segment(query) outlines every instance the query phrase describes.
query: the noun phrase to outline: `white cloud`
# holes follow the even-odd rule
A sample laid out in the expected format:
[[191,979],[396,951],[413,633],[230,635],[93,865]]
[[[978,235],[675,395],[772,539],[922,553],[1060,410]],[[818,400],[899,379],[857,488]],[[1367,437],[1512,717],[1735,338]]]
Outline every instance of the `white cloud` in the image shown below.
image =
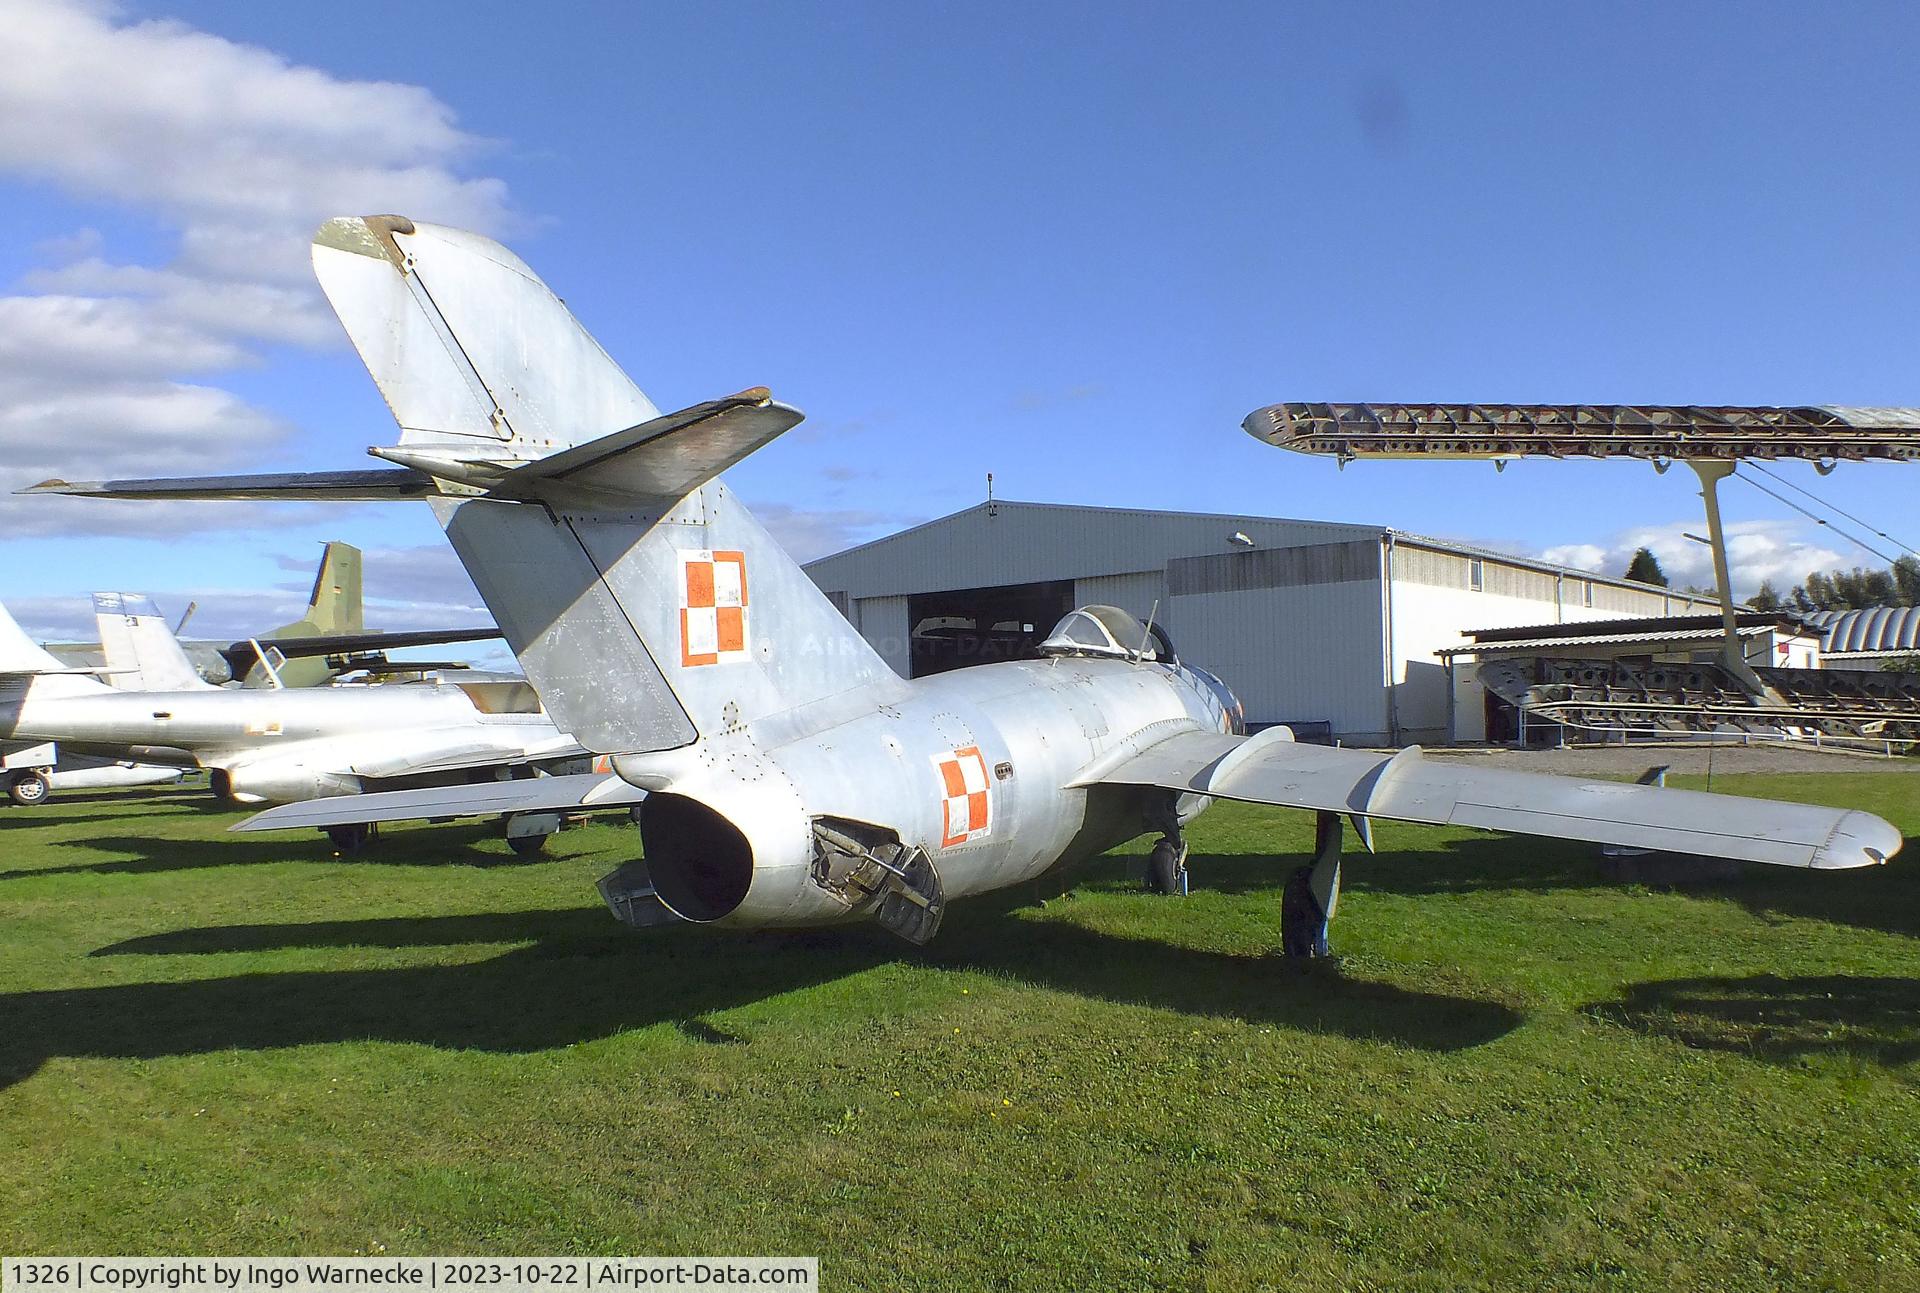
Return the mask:
[[[1715,581],[1710,548],[1685,536],[1689,533],[1703,533],[1704,522],[1694,521],[1625,529],[1601,543],[1571,543],[1548,548],[1537,553],[1542,560],[1617,577],[1623,575],[1635,551],[1643,545],[1652,550],[1672,585],[1712,588]],[[1838,552],[1802,538],[1798,524],[1783,521],[1755,520],[1728,524],[1727,543],[1730,572],[1736,597],[1750,596],[1763,581],[1771,581],[1783,594],[1802,581],[1810,571],[1849,565]]]
[[486,143],[459,129],[451,108],[421,86],[349,80],[171,21],[127,21],[116,6],[84,0],[10,0],[0,41],[0,176],[43,184],[80,199],[110,202],[151,217],[178,239],[166,264],[119,264],[97,229],[52,234],[36,247],[48,265],[24,276],[24,294],[0,297],[0,525],[13,535],[219,529],[290,521],[293,511],[167,504],[109,505],[14,497],[12,491],[50,475],[87,478],[230,470],[266,465],[286,426],[213,386],[185,383],[258,362],[260,345],[333,346],[341,339],[307,266],[307,240],[322,219],[341,212],[400,211],[496,232],[510,222],[505,187],[498,179],[462,173]]
[[141,299],[44,295],[0,297],[0,380],[12,391],[66,387],[118,378],[145,379],[234,368],[250,360],[246,349],[183,319],[172,318]]
[[926,517],[857,509],[810,509],[782,503],[766,502],[751,505],[755,515],[796,562],[805,563],[922,521]]
[[[52,182],[71,193],[114,200],[244,232],[265,226],[306,230],[343,202],[345,210],[418,209],[453,223],[497,226],[506,214],[504,185],[496,179],[459,177],[448,164],[474,152],[481,142],[457,128],[451,108],[420,86],[347,80],[168,20],[121,23],[110,6],[62,0],[13,0],[0,36],[0,57],[9,73],[0,83],[0,168]],[[231,265],[222,244],[198,242],[190,259],[204,270]],[[300,243],[282,253],[287,263],[302,260],[305,248]]]
[[[363,554],[363,593],[367,628],[384,631],[483,626],[493,621],[448,544],[440,543],[413,547],[367,549]],[[318,544],[302,550],[274,554],[274,564],[289,573],[286,580],[264,587],[200,586],[114,589],[151,595],[171,623],[192,603],[197,607],[184,636],[233,641],[303,617],[321,552]],[[41,640],[94,641],[98,639],[88,594],[84,590],[70,595],[9,599],[6,606],[29,634]],[[499,644],[481,643],[447,649],[462,657],[493,651]]]

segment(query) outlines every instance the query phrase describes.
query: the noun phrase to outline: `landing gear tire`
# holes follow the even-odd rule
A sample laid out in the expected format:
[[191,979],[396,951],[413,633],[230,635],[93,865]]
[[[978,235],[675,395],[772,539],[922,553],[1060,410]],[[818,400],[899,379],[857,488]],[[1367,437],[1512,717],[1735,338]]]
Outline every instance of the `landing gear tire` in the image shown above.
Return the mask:
[[35,771],[25,773],[13,779],[7,787],[8,798],[13,804],[21,806],[37,806],[46,802],[50,796],[51,790],[50,782],[43,773]]
[[550,836],[545,834],[510,836],[507,841],[510,848],[517,857],[527,858],[539,856],[544,852]]
[[1152,849],[1148,861],[1144,886],[1149,892],[1165,896],[1177,895],[1183,892],[1182,875],[1184,868],[1184,852],[1171,840],[1161,839]]
[[343,856],[353,856],[364,852],[378,836],[377,824],[367,823],[356,823],[323,828],[337,852]]

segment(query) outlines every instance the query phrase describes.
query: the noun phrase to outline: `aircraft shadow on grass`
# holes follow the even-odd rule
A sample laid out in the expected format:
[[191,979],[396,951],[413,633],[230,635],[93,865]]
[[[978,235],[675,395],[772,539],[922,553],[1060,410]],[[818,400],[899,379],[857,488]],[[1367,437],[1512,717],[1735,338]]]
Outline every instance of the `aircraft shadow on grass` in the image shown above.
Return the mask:
[[[1492,836],[1449,839],[1438,849],[1411,851],[1393,849],[1389,825],[1381,827],[1383,853],[1368,856],[1350,847],[1343,868],[1343,889],[1348,894],[1376,892],[1410,896],[1495,892],[1536,893],[1572,890],[1624,890],[1627,886],[1605,874],[1597,847],[1557,841]],[[1920,938],[1920,838],[1907,837],[1902,852],[1888,866],[1839,871],[1812,871],[1747,862],[1737,878],[1666,887],[1691,896],[1735,901],[1763,919],[1803,918]],[[1279,890],[1303,856],[1197,855],[1189,861],[1195,889],[1235,893],[1273,891],[1277,901]]]
[[224,839],[170,839],[145,836],[95,836],[84,839],[50,841],[50,846],[135,855],[68,865],[32,867],[0,871],[0,881],[78,874],[149,874],[230,866],[278,863],[342,861],[364,865],[425,866],[463,865],[480,867],[525,864],[502,845],[489,851],[476,847],[484,841],[498,841],[499,831],[491,825],[437,826],[431,834],[409,839],[405,847],[387,847],[377,842],[368,852],[347,859],[334,856],[326,840],[316,835],[291,841],[285,836],[261,836]]
[[[32,807],[0,806],[0,839],[8,826],[39,827],[62,824],[78,815],[94,821],[108,822],[152,817],[173,819],[234,811],[233,807],[214,798],[203,788],[190,787],[134,797],[132,792],[111,790],[94,792],[58,791],[45,804]],[[61,810],[88,809],[86,814],[63,815]]]
[[1583,1006],[1587,1015],[1646,1034],[1671,1038],[1693,1049],[1730,1052],[1774,1062],[1788,1062],[1815,1056],[1845,1056],[1887,1066],[1901,1066],[1920,1061],[1920,978],[1840,975],[1792,977],[1757,975],[1744,977],[1707,977],[1658,981],[1634,985],[1618,1000]]
[[[1595,847],[1533,838],[1491,836],[1448,840],[1438,849],[1408,850],[1396,847],[1390,822],[1376,825],[1381,853],[1368,855],[1349,832],[1343,860],[1342,885],[1347,892],[1387,892],[1410,895],[1491,891],[1544,891],[1605,886]],[[1195,854],[1187,860],[1195,889],[1232,893],[1272,891],[1276,896],[1295,869],[1312,861],[1305,852],[1277,853]]]
[[600,908],[190,929],[128,940],[95,955],[257,952],[288,948],[400,947],[532,941],[483,962],[393,969],[249,973],[230,977],[0,995],[0,1087],[26,1078],[53,1056],[140,1058],[369,1039],[517,1053],[538,1051],[668,1022],[697,1040],[723,1044],[740,1040],[707,1018],[716,1012],[828,982],[912,955],[939,969],[987,971],[1085,997],[1445,1052],[1480,1045],[1512,1031],[1522,1016],[1501,1004],[1344,978],[1329,965],[1302,974],[1278,956],[1243,956],[1097,933],[1059,920],[1013,920],[1012,906],[987,900],[954,910],[936,943],[916,954],[869,927],[738,935],[676,927],[640,934],[619,928]]

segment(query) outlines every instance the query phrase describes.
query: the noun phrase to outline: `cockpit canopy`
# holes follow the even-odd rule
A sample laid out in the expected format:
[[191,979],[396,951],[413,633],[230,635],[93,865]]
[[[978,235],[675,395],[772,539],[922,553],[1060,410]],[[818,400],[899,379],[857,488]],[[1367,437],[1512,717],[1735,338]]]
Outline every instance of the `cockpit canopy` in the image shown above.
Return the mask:
[[1076,609],[1060,620],[1037,648],[1043,656],[1097,656],[1113,658],[1155,660],[1161,658],[1160,635],[1151,633],[1140,620],[1118,607],[1094,605]]

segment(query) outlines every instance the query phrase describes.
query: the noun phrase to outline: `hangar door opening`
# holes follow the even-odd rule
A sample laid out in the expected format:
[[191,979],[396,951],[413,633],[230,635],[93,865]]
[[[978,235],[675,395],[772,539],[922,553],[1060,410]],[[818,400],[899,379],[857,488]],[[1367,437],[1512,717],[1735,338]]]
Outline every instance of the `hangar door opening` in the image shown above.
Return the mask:
[[910,677],[922,677],[972,665],[1037,657],[1038,644],[1061,617],[1072,609],[1073,581],[1065,580],[920,594],[908,598],[908,623],[910,627]]

